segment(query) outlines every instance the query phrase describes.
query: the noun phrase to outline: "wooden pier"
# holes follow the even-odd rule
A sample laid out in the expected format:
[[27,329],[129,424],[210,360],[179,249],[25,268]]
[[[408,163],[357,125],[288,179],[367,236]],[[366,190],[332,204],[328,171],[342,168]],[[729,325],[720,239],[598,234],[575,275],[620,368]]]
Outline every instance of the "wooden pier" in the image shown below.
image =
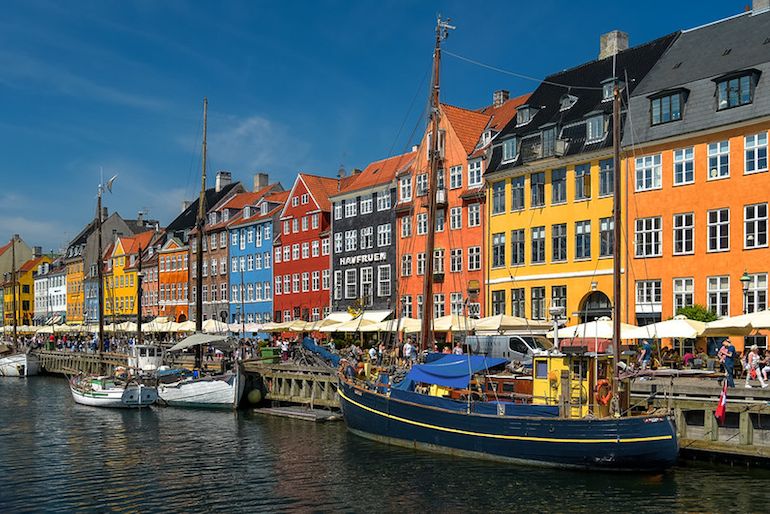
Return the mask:
[[256,360],[244,362],[246,373],[260,375],[264,387],[266,400],[302,405],[310,407],[340,408],[336,385],[337,381],[336,370],[326,367],[318,367],[300,366],[293,364],[269,364]]
[[63,374],[90,373],[95,374],[100,373],[105,368],[110,374],[116,367],[123,366],[127,366],[127,355],[122,353],[115,353],[105,352],[100,355],[95,353],[41,350],[37,350],[32,352],[39,357],[41,367],[46,373]]

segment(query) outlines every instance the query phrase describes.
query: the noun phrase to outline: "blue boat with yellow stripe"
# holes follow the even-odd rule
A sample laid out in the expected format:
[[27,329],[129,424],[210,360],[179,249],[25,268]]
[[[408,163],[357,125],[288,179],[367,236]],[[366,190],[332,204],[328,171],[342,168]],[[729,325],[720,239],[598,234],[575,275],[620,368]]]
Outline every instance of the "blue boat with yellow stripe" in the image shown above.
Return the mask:
[[[614,470],[659,470],[674,465],[678,456],[678,443],[674,424],[668,415],[633,415],[618,417],[610,416],[600,401],[602,396],[588,397],[583,393],[590,390],[591,366],[581,366],[592,361],[588,357],[556,354],[535,358],[533,377],[521,377],[531,381],[535,391],[541,380],[551,394],[548,398],[531,396],[524,403],[498,398],[490,400],[482,385],[501,379],[501,375],[492,375],[489,369],[506,364],[502,359],[491,359],[480,356],[447,356],[431,364],[415,365],[401,384],[389,385],[382,376],[376,381],[366,381],[341,375],[339,391],[345,422],[351,433],[388,444],[449,454],[538,466]],[[558,374],[558,378],[574,378],[574,384],[554,379],[553,369],[544,368],[544,364],[556,368],[562,366],[568,370],[567,374]],[[478,398],[452,399],[458,387]],[[606,358],[602,367],[596,366],[592,370],[606,372],[612,369]],[[579,379],[584,367],[586,372],[584,384]],[[473,395],[474,388],[482,393]]]

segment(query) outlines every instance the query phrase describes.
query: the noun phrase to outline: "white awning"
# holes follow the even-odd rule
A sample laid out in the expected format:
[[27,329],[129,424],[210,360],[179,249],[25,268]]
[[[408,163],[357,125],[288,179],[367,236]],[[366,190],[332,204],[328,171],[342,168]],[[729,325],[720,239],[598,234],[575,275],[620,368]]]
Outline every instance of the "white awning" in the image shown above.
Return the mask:
[[201,333],[197,333],[187,337],[170,348],[169,351],[178,351],[200,345],[206,345],[224,342],[228,340],[227,336]]
[[386,319],[392,314],[392,310],[373,310],[371,311],[366,311],[362,314],[362,318],[367,321],[380,322]]

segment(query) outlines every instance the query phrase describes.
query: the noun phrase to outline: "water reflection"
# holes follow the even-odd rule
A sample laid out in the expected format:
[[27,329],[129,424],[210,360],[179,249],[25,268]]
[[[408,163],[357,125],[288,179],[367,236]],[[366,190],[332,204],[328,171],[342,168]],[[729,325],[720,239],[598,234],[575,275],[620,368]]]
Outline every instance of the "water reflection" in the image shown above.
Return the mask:
[[95,409],[73,404],[65,380],[43,376],[27,380],[0,380],[0,512],[33,511],[233,511],[261,512],[293,510],[371,512],[496,512],[526,509],[552,511],[593,512],[627,510],[645,512],[676,511],[761,511],[770,499],[763,484],[770,476],[769,472],[688,464],[659,475],[604,474],[522,468],[388,447],[347,434],[342,423],[314,424],[297,420],[269,418],[254,414],[160,408],[140,411]]

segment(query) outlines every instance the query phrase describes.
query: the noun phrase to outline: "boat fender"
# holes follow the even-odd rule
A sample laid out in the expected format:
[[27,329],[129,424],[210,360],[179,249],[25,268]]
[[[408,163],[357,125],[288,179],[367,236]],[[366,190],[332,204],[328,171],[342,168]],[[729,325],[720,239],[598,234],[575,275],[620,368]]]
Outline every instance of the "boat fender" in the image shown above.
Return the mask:
[[[605,379],[602,379],[597,382],[595,390],[595,398],[598,403],[602,405],[607,405],[612,397],[612,393],[609,381]],[[606,385],[606,393],[602,394],[602,390]]]

